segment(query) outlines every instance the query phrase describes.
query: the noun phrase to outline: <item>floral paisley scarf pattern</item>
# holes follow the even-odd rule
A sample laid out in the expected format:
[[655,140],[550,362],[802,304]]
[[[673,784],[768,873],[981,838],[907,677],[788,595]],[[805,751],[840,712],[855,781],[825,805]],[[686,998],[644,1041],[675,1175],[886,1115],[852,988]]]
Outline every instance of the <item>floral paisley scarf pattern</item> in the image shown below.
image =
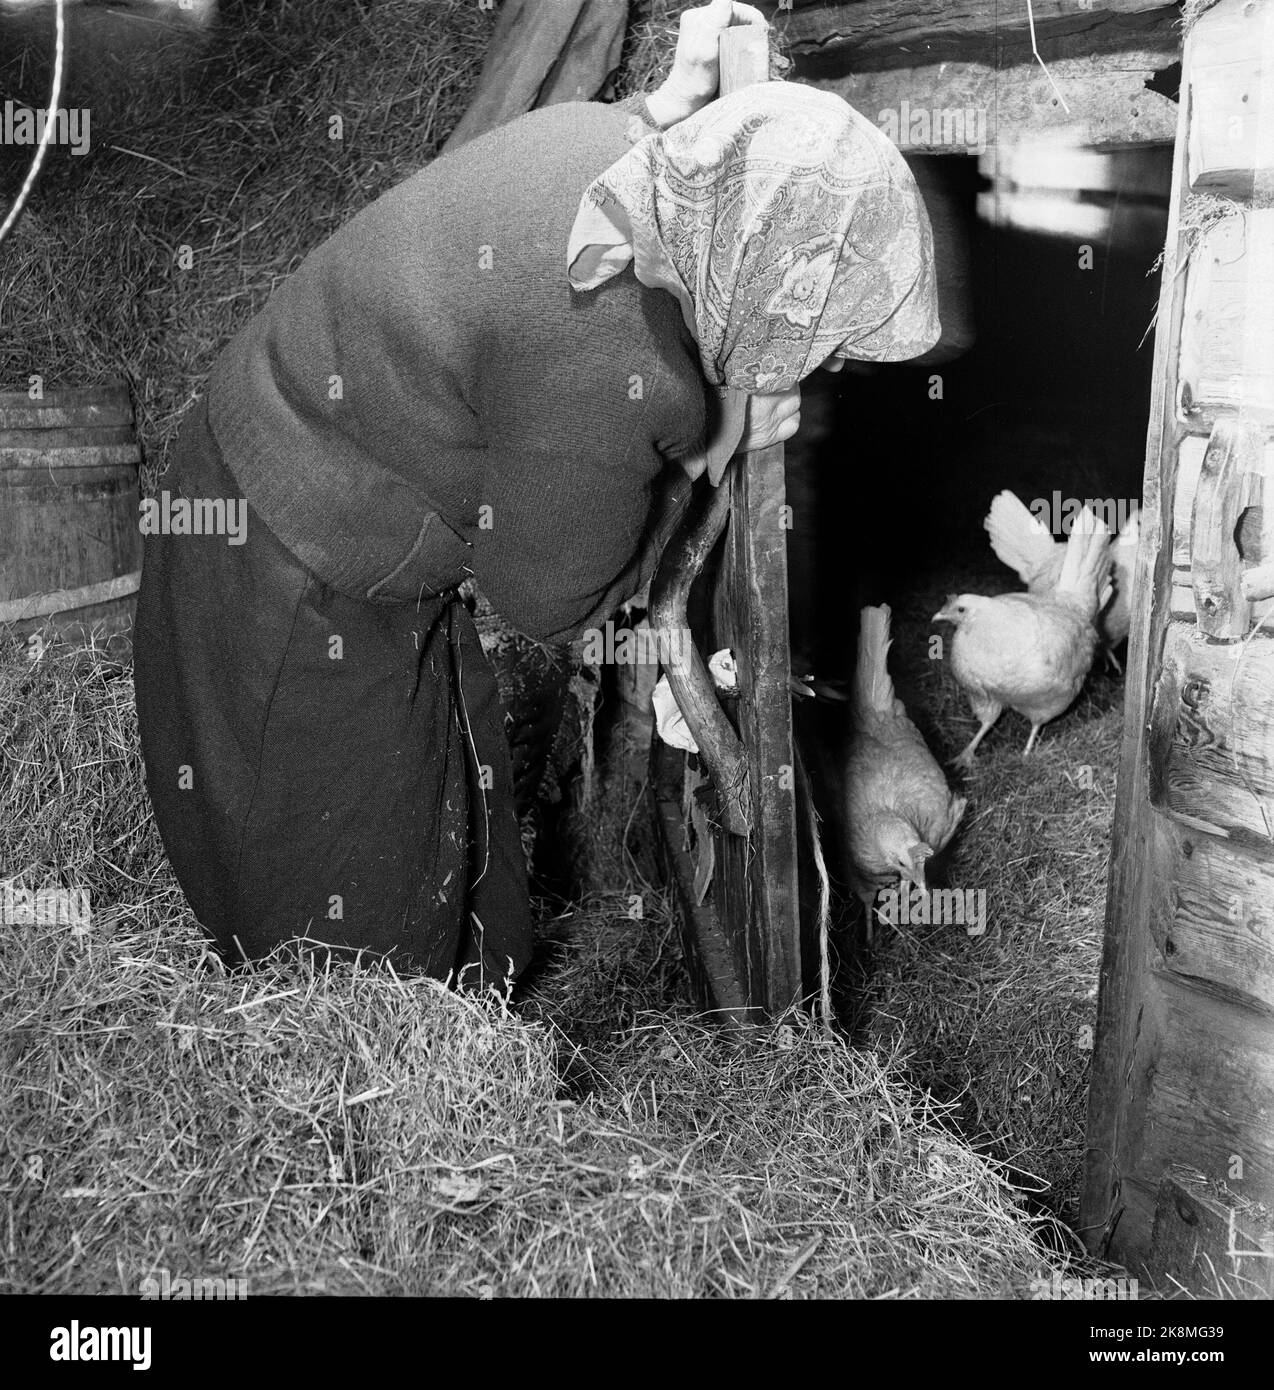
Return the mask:
[[708,453],[716,476],[743,431],[743,393],[785,392],[833,354],[865,361],[903,361],[927,351],[940,337],[930,224],[911,172],[886,136],[839,97],[804,85],[772,81],[743,88],[660,133],[648,135],[600,175],[584,193],[568,246],[568,271],[575,290],[591,290],[632,263],[639,281],[674,293],[697,344],[704,376],[723,395],[723,422]]

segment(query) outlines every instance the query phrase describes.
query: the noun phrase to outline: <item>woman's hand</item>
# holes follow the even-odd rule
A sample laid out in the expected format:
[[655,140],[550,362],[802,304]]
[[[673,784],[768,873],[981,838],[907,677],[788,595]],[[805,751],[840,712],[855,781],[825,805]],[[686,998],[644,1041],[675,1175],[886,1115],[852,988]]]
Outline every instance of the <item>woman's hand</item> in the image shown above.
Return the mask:
[[800,424],[800,387],[795,385],[786,392],[749,395],[745,430],[736,451],[738,453],[761,449],[786,440],[796,434]]
[[660,88],[647,96],[647,104],[656,123],[665,128],[692,114],[716,97],[719,83],[719,37],[725,29],[736,24],[767,24],[764,15],[752,6],[735,0],[711,0],[707,4],[682,11],[678,41],[670,74]]

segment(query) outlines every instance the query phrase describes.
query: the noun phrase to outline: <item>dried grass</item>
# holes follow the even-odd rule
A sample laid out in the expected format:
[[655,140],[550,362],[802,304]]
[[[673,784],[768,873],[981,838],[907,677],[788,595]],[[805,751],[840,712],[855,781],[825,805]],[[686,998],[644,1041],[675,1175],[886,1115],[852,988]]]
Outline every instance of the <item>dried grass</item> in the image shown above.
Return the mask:
[[[273,6],[229,0],[208,51],[190,58],[179,93],[125,67],[131,98],[99,115],[89,156],[51,161],[6,252],[6,283],[0,298],[6,329],[0,352],[0,382],[21,383],[38,373],[46,386],[95,384],[123,375],[132,386],[150,471],[158,469],[219,348],[260,308],[276,284],[350,215],[430,160],[465,109],[495,18],[468,0],[389,0],[349,7],[308,0]],[[343,140],[329,140],[329,119],[341,116]],[[29,101],[40,105],[40,82],[31,73]]]
[[550,960],[526,1003],[464,995],[383,969],[269,963],[230,977],[208,954],[167,867],[143,795],[129,673],[95,653],[53,648],[33,667],[12,653],[0,668],[0,741],[7,769],[0,798],[12,872],[25,887],[88,887],[94,913],[88,927],[9,926],[0,938],[0,1008],[4,1021],[0,1098],[6,1231],[0,1286],[9,1291],[133,1292],[153,1272],[247,1279],[250,1291],[504,1295],[957,1297],[1024,1296],[1056,1267],[996,1166],[957,1138],[944,1111],[896,1078],[887,1059],[851,1048],[797,1014],[745,1037],[714,1027],[677,999],[675,934],[663,898],[643,888],[643,917],[629,918],[632,883],[613,884],[545,925]]

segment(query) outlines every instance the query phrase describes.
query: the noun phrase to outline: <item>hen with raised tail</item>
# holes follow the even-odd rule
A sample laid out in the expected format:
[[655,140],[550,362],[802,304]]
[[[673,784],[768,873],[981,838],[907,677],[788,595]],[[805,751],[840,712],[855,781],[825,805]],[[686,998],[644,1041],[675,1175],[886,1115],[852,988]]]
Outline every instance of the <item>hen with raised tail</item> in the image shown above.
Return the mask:
[[[1017,574],[1031,594],[1052,593],[1059,579],[1067,547],[1065,541],[1055,541],[1049,529],[1012,491],[1004,490],[993,499],[984,522],[994,554]],[[1135,510],[1110,546],[1111,592],[1103,599],[1094,621],[1109,664],[1119,671],[1120,665],[1113,652],[1128,638],[1134,563],[1139,539],[1138,515]]]
[[854,890],[866,908],[869,936],[876,898],[881,889],[897,886],[908,892],[910,884],[926,891],[925,862],[949,843],[966,809],[966,798],[952,794],[942,771],[894,690],[887,663],[890,640],[890,608],[866,607],[861,612],[856,671],[851,700],[851,740],[846,772],[846,830]]
[[1065,711],[1075,699],[1092,664],[1098,637],[1092,620],[1109,596],[1109,528],[1086,506],[1073,521],[1055,583],[1046,592],[989,596],[966,594],[951,597],[933,619],[956,625],[949,652],[954,676],[967,695],[981,727],[956,760],[958,766],[970,767],[978,746],[1006,706],[1027,717],[1032,727],[1023,756],[1031,753],[1041,727]]

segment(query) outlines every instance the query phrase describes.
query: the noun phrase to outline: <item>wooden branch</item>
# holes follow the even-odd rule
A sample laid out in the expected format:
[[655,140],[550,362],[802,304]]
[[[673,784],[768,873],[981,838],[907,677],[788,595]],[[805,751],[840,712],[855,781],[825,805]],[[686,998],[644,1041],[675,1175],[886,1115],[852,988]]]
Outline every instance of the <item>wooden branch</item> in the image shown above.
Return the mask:
[[710,674],[694,640],[680,640],[690,632],[687,611],[690,589],[727,524],[730,511],[729,471],[718,487],[713,490],[702,516],[689,516],[665,550],[651,587],[651,624],[661,639],[661,657],[675,698],[709,774],[719,802],[722,824],[732,833],[746,836],[750,830],[748,770],[743,746],[720,705]]

